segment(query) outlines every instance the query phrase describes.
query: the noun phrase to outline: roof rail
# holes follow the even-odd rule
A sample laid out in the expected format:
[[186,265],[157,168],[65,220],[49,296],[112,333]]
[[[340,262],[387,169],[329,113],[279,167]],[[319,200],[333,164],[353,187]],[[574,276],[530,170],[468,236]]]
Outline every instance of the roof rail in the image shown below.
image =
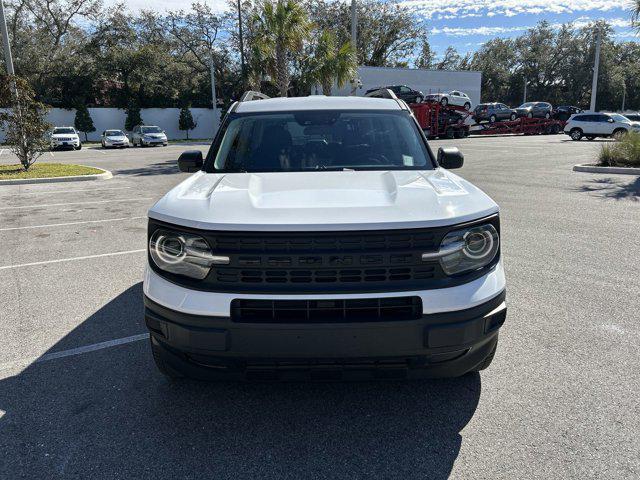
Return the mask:
[[364,95],[365,97],[378,98],[382,98],[398,100],[398,99],[394,92],[391,90],[387,88],[380,88],[380,89],[373,91],[370,92]]
[[254,91],[246,91],[241,97],[239,101],[240,102],[269,99],[270,97],[260,92]]

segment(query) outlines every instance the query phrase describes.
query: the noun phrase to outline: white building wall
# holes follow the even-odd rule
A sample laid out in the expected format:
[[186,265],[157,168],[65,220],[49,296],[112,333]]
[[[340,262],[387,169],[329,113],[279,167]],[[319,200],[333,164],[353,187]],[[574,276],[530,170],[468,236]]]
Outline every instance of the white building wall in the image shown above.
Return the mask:
[[[141,116],[145,125],[157,125],[165,130],[170,140],[186,139],[186,132],[179,130],[178,125],[180,108],[154,108],[150,109],[141,109]],[[109,129],[124,129],[126,114],[125,110],[113,108],[88,108],[89,112],[92,118],[96,131],[88,134],[88,140],[99,141],[103,131]],[[191,112],[197,127],[189,132],[189,138],[213,138],[219,125],[220,117],[220,109],[215,110],[204,108],[192,108]],[[47,121],[55,126],[74,126],[75,109],[69,110],[54,108],[48,112]],[[4,132],[0,129],[0,142],[4,141]],[[84,133],[80,137],[84,142]]]
[[[481,71],[449,71],[383,67],[358,67],[359,75],[362,82],[362,88],[358,89],[357,95],[363,95],[369,89],[389,85],[406,85],[425,94],[433,93],[448,92],[452,90],[459,90],[468,94],[474,105],[481,103]],[[335,90],[334,95],[349,95],[351,88],[350,84]]]

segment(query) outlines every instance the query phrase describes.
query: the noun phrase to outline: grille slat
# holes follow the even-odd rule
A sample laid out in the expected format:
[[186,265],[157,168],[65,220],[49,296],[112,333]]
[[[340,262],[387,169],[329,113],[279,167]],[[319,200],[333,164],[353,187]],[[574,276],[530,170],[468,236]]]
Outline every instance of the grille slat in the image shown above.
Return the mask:
[[231,317],[234,322],[245,323],[328,323],[392,321],[403,321],[419,319],[422,315],[422,304],[421,297],[408,297],[381,298],[369,299],[325,300],[254,300],[234,299],[231,304]]

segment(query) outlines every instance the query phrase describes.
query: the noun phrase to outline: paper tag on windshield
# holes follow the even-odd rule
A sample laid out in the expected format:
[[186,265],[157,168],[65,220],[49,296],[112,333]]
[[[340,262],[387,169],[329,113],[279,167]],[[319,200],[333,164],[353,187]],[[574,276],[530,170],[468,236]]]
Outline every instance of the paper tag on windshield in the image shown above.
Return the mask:
[[414,159],[412,156],[402,155],[403,161],[404,166],[414,166]]

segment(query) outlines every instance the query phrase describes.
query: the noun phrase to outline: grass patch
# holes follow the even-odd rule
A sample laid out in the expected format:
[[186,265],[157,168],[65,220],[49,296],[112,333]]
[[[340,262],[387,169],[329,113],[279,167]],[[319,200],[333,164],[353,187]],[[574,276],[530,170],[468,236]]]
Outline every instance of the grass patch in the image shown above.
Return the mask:
[[17,179],[44,178],[99,174],[104,172],[100,169],[78,165],[53,163],[40,163],[38,162],[30,167],[26,173],[20,164],[6,165],[0,165],[0,180]]
[[622,137],[619,142],[611,143],[607,143],[602,145],[598,160],[600,166],[625,167],[640,167],[640,133],[634,132],[629,132]]

